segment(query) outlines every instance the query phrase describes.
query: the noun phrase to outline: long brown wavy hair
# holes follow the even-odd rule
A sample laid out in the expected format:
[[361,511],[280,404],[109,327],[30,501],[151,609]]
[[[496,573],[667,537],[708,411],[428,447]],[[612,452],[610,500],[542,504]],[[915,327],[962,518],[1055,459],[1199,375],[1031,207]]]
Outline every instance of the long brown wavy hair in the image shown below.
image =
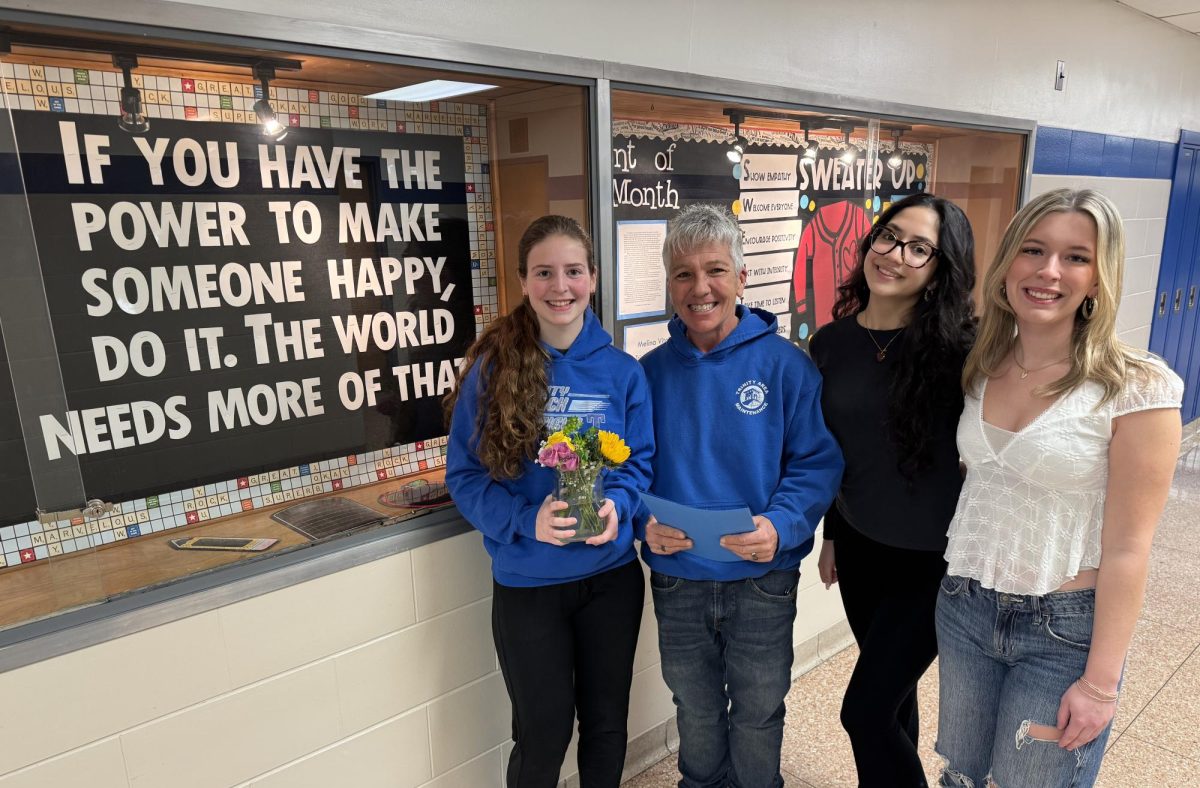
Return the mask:
[[[480,401],[474,435],[478,437],[477,454],[494,479],[514,479],[521,475],[523,461],[534,459],[544,428],[544,410],[548,397],[547,356],[539,341],[540,329],[536,314],[525,297],[512,312],[495,320],[470,347],[460,368],[457,384],[442,400],[447,425],[465,377],[476,364],[480,365],[476,395]],[[584,247],[590,274],[596,272],[591,237],[575,219],[559,215],[548,215],[535,220],[523,234],[518,246],[518,274],[523,281],[528,274],[528,255],[534,247],[552,236],[562,235],[577,241]]]

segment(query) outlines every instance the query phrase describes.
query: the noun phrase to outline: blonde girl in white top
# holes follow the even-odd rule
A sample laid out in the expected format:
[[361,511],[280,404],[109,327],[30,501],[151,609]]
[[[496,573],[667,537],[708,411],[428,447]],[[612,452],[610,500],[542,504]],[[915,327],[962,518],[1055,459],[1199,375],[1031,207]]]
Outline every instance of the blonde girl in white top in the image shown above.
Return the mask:
[[1115,709],[1126,652],[1142,603],[1152,536],[1167,497],[1180,442],[1182,381],[1158,359],[1126,345],[1116,337],[1116,315],[1123,275],[1124,241],[1121,219],[1111,201],[1096,192],[1061,189],[1036,197],[1012,219],[984,281],[979,336],[964,368],[965,409],[958,428],[958,446],[968,473],[949,532],[948,569],[937,608],[941,692],[937,750],[946,761],[940,785],[1018,787],[1091,785],[1095,779]]

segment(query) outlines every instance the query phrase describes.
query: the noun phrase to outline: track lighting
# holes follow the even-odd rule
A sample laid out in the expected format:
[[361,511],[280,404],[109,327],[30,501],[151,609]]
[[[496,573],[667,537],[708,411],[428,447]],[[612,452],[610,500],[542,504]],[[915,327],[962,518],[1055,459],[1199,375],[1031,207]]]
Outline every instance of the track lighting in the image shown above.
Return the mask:
[[254,105],[255,112],[262,126],[262,136],[274,142],[280,142],[287,136],[289,129],[287,125],[280,122],[269,101],[269,81],[275,77],[275,70],[272,65],[262,64],[256,64],[253,68],[254,78],[260,82],[262,96]]
[[901,129],[893,129],[893,150],[891,155],[887,161],[888,166],[894,169],[901,166],[903,162],[900,147],[900,140],[903,133]]
[[732,147],[725,153],[731,163],[740,163],[745,150],[748,145],[748,141],[740,134],[740,123],[744,119],[741,115],[735,114],[730,116],[733,123],[734,131],[734,141]]
[[811,122],[807,121],[801,121],[801,125],[804,135],[805,148],[804,157],[810,159],[816,159],[818,154],[819,144],[810,140],[810,132],[812,128]]
[[113,65],[121,69],[123,77],[123,84],[120,94],[120,118],[117,124],[125,131],[132,134],[139,134],[146,133],[149,129],[149,123],[143,110],[140,90],[132,85],[131,69],[138,67],[138,61],[136,55],[113,54],[112,59]]
[[847,125],[842,127],[846,149],[840,157],[842,161],[848,164],[852,162],[857,158],[858,152],[857,148],[850,143],[850,133],[856,128],[852,125]]

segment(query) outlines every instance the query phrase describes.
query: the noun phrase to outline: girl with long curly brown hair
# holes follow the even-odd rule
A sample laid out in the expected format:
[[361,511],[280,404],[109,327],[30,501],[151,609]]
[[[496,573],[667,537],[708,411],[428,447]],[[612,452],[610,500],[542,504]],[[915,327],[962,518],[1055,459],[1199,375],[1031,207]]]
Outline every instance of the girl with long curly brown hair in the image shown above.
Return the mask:
[[[632,667],[644,598],[644,579],[634,551],[631,518],[648,483],[653,431],[646,379],[637,361],[616,348],[588,305],[598,280],[590,238],[577,221],[561,216],[545,216],[533,222],[520,240],[518,268],[524,299],[516,309],[487,328],[465,356],[457,387],[444,402],[450,422],[446,480],[458,509],[481,533],[492,560],[494,582],[492,617],[494,641],[512,705],[513,748],[507,770],[509,788],[555,787],[577,715],[579,720],[578,768],[582,785],[617,787],[623,768]],[[548,431],[559,430],[571,416],[623,437],[631,452],[627,460],[604,477],[603,533],[578,543],[562,541],[574,535],[574,518],[556,516],[566,504],[554,500],[555,472],[536,463],[537,447]]]

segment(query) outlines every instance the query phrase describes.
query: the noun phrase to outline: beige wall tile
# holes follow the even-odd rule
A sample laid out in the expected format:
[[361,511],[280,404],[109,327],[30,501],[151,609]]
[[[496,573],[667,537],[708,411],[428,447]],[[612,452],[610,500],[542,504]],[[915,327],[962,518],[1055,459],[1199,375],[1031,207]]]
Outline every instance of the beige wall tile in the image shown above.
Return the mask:
[[502,677],[498,672],[481,681],[438,699],[428,706],[434,774],[439,776],[483,752],[499,745],[511,738],[511,710]]
[[1154,305],[1155,293],[1151,291],[1126,295],[1122,298],[1118,311],[1116,328],[1118,332],[1127,331],[1150,324]]
[[1146,254],[1161,255],[1165,236],[1165,230],[1166,218],[1152,218],[1147,220],[1147,236],[1145,246]]
[[494,671],[495,659],[490,627],[490,601],[485,600],[421,623],[342,655],[334,659],[339,683],[339,704],[346,731],[360,730],[474,681]]
[[219,615],[230,659],[230,667],[235,687],[244,685],[342,651],[412,624],[415,620],[411,562],[408,553],[402,553],[221,608]]
[[1126,259],[1124,278],[1122,284],[1123,296],[1135,293],[1156,291],[1160,257],[1156,254]]
[[632,681],[630,711],[628,725],[629,737],[635,737],[658,725],[675,714],[675,709],[670,692],[662,678],[660,667],[656,665],[635,674]]
[[254,788],[330,788],[334,786],[352,786],[356,788],[414,788],[427,782],[431,776],[430,751],[426,711],[422,708],[386,722],[361,734],[337,743],[332,747],[264,777],[248,782]]
[[1147,325],[1138,328],[1123,332],[1118,334],[1119,338],[1124,342],[1136,348],[1144,350],[1148,350],[1151,327]]
[[[1148,225],[1149,220],[1125,217],[1123,222],[1126,239],[1126,258],[1138,258],[1147,253],[1145,248]],[[1151,250],[1152,253],[1158,250]]]
[[504,788],[504,764],[501,748],[497,747],[426,783],[422,788]]
[[[638,642],[633,664],[634,673],[658,664],[661,659],[658,645],[657,622],[651,602],[644,608],[641,620]],[[648,591],[647,598],[650,596]]]
[[491,561],[482,544],[482,535],[475,530],[449,539],[444,539],[411,551],[417,616],[418,620],[425,620],[453,609],[490,596],[492,589]]
[[336,741],[342,733],[337,711],[336,677],[332,661],[325,661],[231,693],[122,734],[121,743],[125,755],[131,788],[205,788],[236,783],[256,776]]
[[229,690],[230,682],[217,614],[213,611],[0,674],[0,696],[3,700],[3,722],[0,726],[0,774],[78,747]]
[[1085,187],[1096,189],[1111,199],[1115,204],[1122,218],[1127,219],[1136,218],[1138,214],[1138,206],[1142,179],[1116,178],[1084,178]]
[[1139,199],[1137,211],[1137,218],[1153,219],[1166,217],[1168,210],[1172,181],[1163,179],[1141,179],[1139,183]]
[[797,601],[797,616],[793,630],[793,644],[801,643],[827,629],[845,618],[839,592],[836,587],[826,590],[823,584],[815,584],[799,591]]
[[56,788],[70,786],[86,786],[90,788],[128,788],[125,766],[119,740],[113,737],[34,765],[28,770],[0,777],[0,788]]

